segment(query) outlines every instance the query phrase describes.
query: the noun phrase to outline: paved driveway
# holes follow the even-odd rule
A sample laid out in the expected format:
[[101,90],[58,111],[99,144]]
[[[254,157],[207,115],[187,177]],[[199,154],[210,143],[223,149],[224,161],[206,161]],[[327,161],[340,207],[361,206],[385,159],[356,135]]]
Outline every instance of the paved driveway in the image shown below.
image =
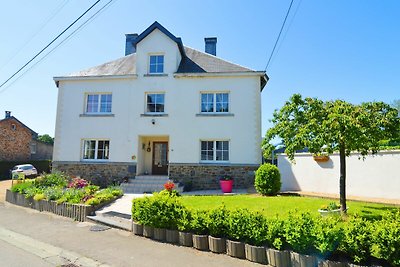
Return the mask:
[[3,181],[0,181],[0,202],[4,202],[5,201],[5,197],[6,189],[9,189],[11,186],[11,180],[7,180]]

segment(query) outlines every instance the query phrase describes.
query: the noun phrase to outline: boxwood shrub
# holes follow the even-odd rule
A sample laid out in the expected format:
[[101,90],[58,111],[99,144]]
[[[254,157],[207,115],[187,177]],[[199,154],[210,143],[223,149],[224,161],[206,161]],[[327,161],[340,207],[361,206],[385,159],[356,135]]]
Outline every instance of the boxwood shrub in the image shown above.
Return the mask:
[[209,230],[210,235],[214,237],[226,237],[228,232],[228,225],[227,220],[229,215],[229,211],[225,206],[221,206],[221,207],[216,208],[209,211],[206,223],[206,225]]
[[257,170],[255,174],[255,182],[254,184],[256,191],[262,195],[275,195],[280,191],[281,185],[281,178],[279,170],[276,166],[268,163],[261,165]]

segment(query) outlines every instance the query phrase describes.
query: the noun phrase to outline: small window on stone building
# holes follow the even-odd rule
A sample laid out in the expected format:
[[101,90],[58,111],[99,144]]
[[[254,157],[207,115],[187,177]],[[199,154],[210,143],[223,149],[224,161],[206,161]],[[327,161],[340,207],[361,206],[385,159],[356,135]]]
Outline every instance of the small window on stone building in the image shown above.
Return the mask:
[[31,154],[36,154],[37,148],[37,144],[35,143],[31,143],[30,146]]
[[14,124],[13,125],[12,123],[11,128],[14,132],[16,129],[16,125]]

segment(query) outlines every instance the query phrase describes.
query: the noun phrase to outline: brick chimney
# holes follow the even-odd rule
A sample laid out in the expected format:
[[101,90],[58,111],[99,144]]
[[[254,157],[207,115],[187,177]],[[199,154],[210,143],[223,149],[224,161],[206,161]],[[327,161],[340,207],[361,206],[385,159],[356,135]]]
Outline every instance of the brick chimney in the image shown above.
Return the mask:
[[126,36],[125,56],[129,55],[136,52],[136,48],[133,44],[133,42],[138,36],[137,32],[132,34],[125,34]]
[[216,56],[216,50],[217,38],[215,37],[206,37],[208,38],[204,38],[205,42],[205,52],[212,55]]
[[11,117],[11,111],[5,111],[5,117],[6,119]]

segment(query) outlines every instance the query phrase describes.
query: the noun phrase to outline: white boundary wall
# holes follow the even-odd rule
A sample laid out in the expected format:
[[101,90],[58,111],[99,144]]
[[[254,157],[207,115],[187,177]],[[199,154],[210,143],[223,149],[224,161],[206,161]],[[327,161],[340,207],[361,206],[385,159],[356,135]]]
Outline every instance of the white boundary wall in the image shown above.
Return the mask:
[[[382,151],[373,156],[369,155],[363,160],[359,153],[353,153],[348,157],[346,157],[347,176],[346,181],[346,195],[350,196],[376,198],[393,199],[400,199],[400,150],[393,151]],[[339,154],[330,155],[329,161],[325,162],[315,162],[311,153],[300,153],[295,155],[295,164],[291,163],[285,154],[278,155],[278,166],[281,173],[282,181],[282,191],[301,191],[332,194],[339,194],[339,187],[340,165]]]

